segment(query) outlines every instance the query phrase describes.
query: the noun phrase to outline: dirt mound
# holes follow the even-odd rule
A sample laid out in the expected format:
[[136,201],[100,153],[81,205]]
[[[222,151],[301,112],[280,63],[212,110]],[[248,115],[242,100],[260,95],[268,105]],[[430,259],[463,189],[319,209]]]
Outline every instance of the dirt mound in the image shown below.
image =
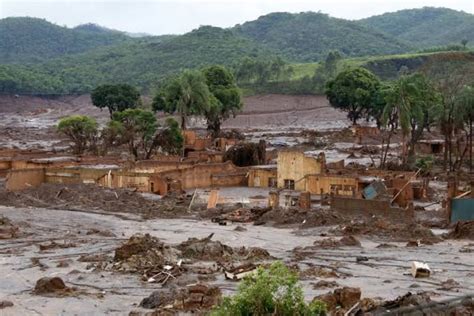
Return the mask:
[[464,222],[457,222],[453,229],[446,235],[447,238],[456,239],[469,239],[474,240],[474,221],[466,221]]
[[347,235],[360,235],[375,236],[395,241],[409,241],[415,239],[420,239],[432,242],[440,242],[442,239],[438,237],[428,228],[416,223],[408,224],[391,223],[381,219],[374,218],[367,221],[364,220],[360,221],[354,221],[346,225],[342,225],[330,231],[333,233]]
[[45,183],[37,187],[31,188],[17,192],[0,191],[0,204],[8,206],[21,207],[35,207],[59,209],[72,210],[82,210],[87,211],[92,209],[96,209],[111,212],[127,212],[141,214],[147,217],[176,217],[187,211],[187,207],[183,205],[177,205],[170,199],[162,201],[150,200],[145,198],[138,193],[123,189],[111,189],[105,188],[91,184],[67,184],[69,185]]
[[0,300],[0,309],[4,309],[5,308],[14,306],[13,302],[6,300]]
[[361,243],[358,239],[351,235],[347,236],[343,236],[341,239],[337,240],[333,238],[328,238],[321,240],[315,241],[313,245],[322,248],[336,248],[348,246],[346,247],[361,247]]
[[39,295],[50,294],[65,294],[69,292],[71,292],[72,289],[66,286],[64,282],[61,278],[57,277],[43,277],[37,281],[34,289],[34,293]]
[[129,272],[133,272],[137,271],[142,273],[152,269],[160,269],[167,264],[173,264],[177,262],[177,257],[176,252],[172,247],[167,246],[157,238],[149,235],[135,234],[128,241],[115,250],[114,260],[117,264],[113,266],[119,270],[124,270]]
[[201,239],[195,238],[190,238],[186,241],[181,243],[177,247],[182,253],[183,257],[198,260],[220,261],[239,260],[263,260],[271,258],[270,254],[264,249],[256,247],[252,247],[246,248],[247,247],[233,248],[221,243],[222,242],[212,240],[213,234],[209,236]]
[[278,209],[274,209],[267,212],[260,217],[259,221],[270,222],[276,225],[283,225],[300,224],[301,228],[305,228],[339,224],[349,221],[344,216],[325,210],[320,209],[316,210],[305,210],[298,208],[291,208],[287,209],[279,208]]
[[271,209],[269,208],[239,208],[230,212],[219,216],[217,219],[226,221],[225,220],[233,222],[239,222],[243,223],[252,222],[257,220],[261,218],[263,214],[267,213]]
[[2,216],[0,216],[0,240],[3,239],[8,239],[15,238],[19,236],[19,227],[13,224],[9,218]]
[[[173,289],[167,292],[155,291],[148,297],[143,299],[140,304],[140,307],[156,310],[149,315],[175,315],[183,313],[183,312],[193,314],[195,313],[199,315],[204,314],[203,312],[210,310],[213,306],[217,305],[220,301],[222,294],[218,287],[212,286],[206,284],[198,283],[179,289]],[[129,315],[142,315],[140,312],[133,312]]]

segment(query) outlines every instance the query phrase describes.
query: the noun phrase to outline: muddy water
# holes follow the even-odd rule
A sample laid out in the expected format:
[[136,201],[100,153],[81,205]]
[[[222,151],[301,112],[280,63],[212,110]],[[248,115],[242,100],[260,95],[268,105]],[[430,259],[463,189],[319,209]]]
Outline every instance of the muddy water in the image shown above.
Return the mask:
[[[298,246],[303,247],[312,245],[327,227],[296,231],[262,226],[244,225],[248,230],[244,232],[233,231],[236,225],[220,226],[208,221],[174,219],[166,220],[160,219],[143,221],[129,213],[114,215],[31,208],[23,209],[0,207],[0,213],[20,225],[25,235],[16,239],[0,240],[0,298],[12,301],[15,306],[1,310],[0,315],[100,315],[104,314],[127,315],[145,297],[161,285],[142,283],[137,275],[94,271],[88,267],[88,263],[76,261],[82,254],[106,254],[112,256],[114,248],[134,233],[149,233],[171,244],[178,243],[190,237],[202,237],[214,233],[213,239],[232,246],[255,246],[267,249],[273,256],[288,261],[292,260],[292,249]],[[341,277],[325,280],[334,280],[341,285],[362,287],[362,296],[392,298],[410,291],[430,290],[436,292],[442,298],[474,292],[474,255],[458,251],[467,241],[450,241],[435,245],[416,248],[406,248],[400,243],[398,248],[382,249],[375,248],[380,242],[361,238],[363,248],[322,249],[314,251],[298,264],[304,269],[311,265],[332,266]],[[83,294],[70,297],[47,297],[32,295],[31,291],[37,279],[45,276],[59,276],[70,286],[76,286]],[[411,260],[426,261],[435,272],[427,279],[413,279],[408,273]],[[50,240],[77,244],[72,248],[39,251],[38,245]],[[457,292],[438,290],[441,282],[450,278],[457,280],[463,287]],[[327,290],[314,290],[312,284],[321,279],[304,280],[305,295],[308,299]],[[225,293],[231,293],[237,285],[220,277],[214,282],[222,287]],[[86,235],[86,231],[92,228],[111,231],[117,237],[103,237],[96,235]],[[363,264],[356,263],[356,255],[370,258]],[[70,266],[62,268],[56,267],[60,260],[67,260]],[[31,263],[31,258],[38,258],[43,267]]]

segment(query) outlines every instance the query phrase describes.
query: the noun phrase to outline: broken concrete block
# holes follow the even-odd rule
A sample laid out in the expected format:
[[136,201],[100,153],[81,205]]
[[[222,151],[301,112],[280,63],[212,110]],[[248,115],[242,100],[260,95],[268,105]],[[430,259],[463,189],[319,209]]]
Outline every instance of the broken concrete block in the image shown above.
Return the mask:
[[431,270],[429,266],[425,263],[414,261],[412,263],[411,272],[412,276],[416,278],[421,277],[429,277],[431,273]]

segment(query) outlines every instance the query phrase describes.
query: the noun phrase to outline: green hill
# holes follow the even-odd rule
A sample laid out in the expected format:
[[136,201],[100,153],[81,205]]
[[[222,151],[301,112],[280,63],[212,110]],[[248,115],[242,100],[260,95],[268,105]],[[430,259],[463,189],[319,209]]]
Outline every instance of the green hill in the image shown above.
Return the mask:
[[42,19],[25,17],[19,18],[5,18],[0,20],[0,63],[33,63],[67,55],[80,53],[92,50],[96,48],[121,43],[129,40],[130,38],[120,32],[110,30],[93,25],[86,25],[71,29],[53,24]]
[[196,68],[211,64],[230,64],[246,56],[270,58],[274,53],[260,47],[252,41],[238,36],[231,31],[213,27],[205,26],[184,35],[173,37],[154,37],[139,39],[122,44],[99,49],[81,54],[67,56],[37,65],[22,66],[18,65],[0,65],[0,92],[7,93],[79,93],[88,92],[97,85],[105,83],[128,83],[146,90],[152,89],[160,80],[185,68]]
[[339,50],[346,56],[360,56],[390,54],[405,52],[411,49],[408,45],[401,43],[391,36],[385,35],[352,21],[334,18],[322,13],[306,12],[297,14],[285,13],[274,13],[262,16],[256,20],[239,25],[234,28],[237,33],[243,36],[254,40],[282,54],[287,58],[294,61],[307,62],[321,60],[332,50]]
[[357,21],[362,25],[385,33],[395,37],[401,41],[405,41],[418,48],[424,48],[436,46],[443,46],[453,44],[460,44],[462,40],[467,40],[474,46],[474,15],[459,11],[449,9],[425,7],[421,9],[417,9],[403,10],[391,13],[387,13]]

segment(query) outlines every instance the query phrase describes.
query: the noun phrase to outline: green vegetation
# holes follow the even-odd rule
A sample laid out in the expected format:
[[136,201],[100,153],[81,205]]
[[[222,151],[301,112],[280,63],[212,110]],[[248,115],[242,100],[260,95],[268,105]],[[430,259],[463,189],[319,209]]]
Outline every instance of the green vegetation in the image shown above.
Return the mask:
[[172,114],[178,114],[181,119],[181,129],[186,129],[187,118],[191,115],[196,115],[204,113],[204,111],[208,111],[211,104],[217,101],[210,91],[207,85],[205,76],[199,71],[193,71],[187,70],[178,77],[172,78],[157,94],[153,100],[152,106],[155,111],[163,111]]
[[[443,9],[424,8],[415,10],[407,10],[355,22],[332,18],[324,14],[307,12],[298,14],[274,13],[229,29],[205,26],[180,36],[155,36],[132,38],[123,33],[88,24],[71,29],[58,26],[39,19],[25,18],[8,18],[0,20],[0,93],[31,94],[71,94],[90,93],[94,87],[105,84],[129,84],[148,94],[164,83],[165,79],[186,69],[198,69],[214,64],[220,64],[232,68],[239,85],[244,88],[244,94],[261,93],[281,93],[292,94],[323,93],[324,82],[332,78],[323,66],[331,52],[337,51],[344,59],[337,62],[337,72],[347,68],[361,66],[368,69],[384,80],[394,80],[405,67],[412,73],[433,62],[449,63],[449,59],[455,54],[466,56],[466,62],[474,62],[474,54],[468,50],[474,41],[472,15],[466,13]],[[397,30],[388,35],[386,28]],[[385,55],[394,53],[406,53],[402,55]]]
[[426,7],[421,9],[412,9],[399,11],[371,17],[358,21],[359,24],[378,30],[418,48],[427,48],[435,46],[443,46],[453,44],[462,44],[463,40],[474,43],[474,16],[467,13],[444,8],[436,8]]
[[207,121],[208,130],[212,131],[214,138],[219,135],[222,122],[227,119],[232,115],[234,116],[238,111],[242,109],[241,93],[231,72],[223,66],[211,66],[204,69],[203,72],[207,85],[211,94],[214,96],[215,100],[209,104],[209,108],[204,110],[204,115]]
[[[415,146],[422,136],[425,129],[429,129],[438,119],[441,108],[441,97],[432,84],[422,73],[416,73],[412,75],[403,75],[397,80],[389,85],[389,87],[384,91],[386,104],[384,111],[385,118],[384,122],[394,122],[387,116],[394,116],[397,125],[401,127],[404,143],[406,142],[406,138],[409,137],[408,146],[402,144],[402,148],[408,148],[402,152],[402,162],[412,167],[415,165]],[[386,159],[383,159],[381,165],[384,165]],[[388,151],[389,142],[388,140],[386,150]],[[389,132],[393,132],[392,128]]]
[[92,118],[86,116],[78,115],[74,115],[61,119],[59,122],[57,128],[59,132],[65,135],[72,141],[73,145],[73,152],[76,154],[81,154],[88,150],[93,150],[96,144],[97,137],[98,131],[98,125],[96,121]]
[[99,108],[107,108],[112,118],[113,112],[123,111],[130,108],[136,108],[140,103],[140,95],[136,88],[126,84],[119,84],[117,85],[102,85],[97,87],[92,91],[91,96],[92,101],[93,105]]
[[210,314],[214,316],[219,316],[269,315],[281,316],[286,315],[309,316],[326,315],[326,309],[324,303],[318,301],[314,301],[309,304],[305,303],[302,289],[298,284],[298,279],[295,273],[290,272],[282,263],[277,261],[272,264],[268,269],[258,268],[255,274],[247,277],[240,283],[238,292],[235,296],[224,298],[223,302]]
[[330,50],[339,50],[346,56],[357,56],[391,54],[405,52],[412,48],[408,45],[401,43],[393,37],[382,34],[375,29],[371,29],[352,21],[334,18],[322,13],[307,12],[298,14],[284,13],[272,13],[261,17],[254,21],[248,22],[234,28],[238,34],[256,41],[275,51],[281,52],[282,56],[292,61],[307,62],[318,61],[326,57]]
[[72,149],[75,154],[82,154],[87,151],[97,154],[106,154],[110,148],[123,145],[127,145],[130,153],[136,159],[150,159],[157,150],[171,154],[176,154],[181,152],[184,140],[177,122],[173,118],[168,118],[165,123],[164,127],[160,128],[153,112],[140,109],[125,109],[124,111],[118,112],[114,112],[112,118],[102,130],[99,130],[97,122],[92,118],[87,116],[75,115],[64,118],[60,120],[57,127],[58,131],[67,136],[73,143]]
[[368,115],[370,109],[374,103],[377,96],[377,92],[380,86],[379,79],[371,72],[363,68],[356,68],[341,72],[332,80],[327,83],[326,95],[331,105],[348,113],[348,117],[355,125],[358,120]]
[[233,75],[225,66],[213,65],[198,71],[185,71],[179,76],[170,78],[167,83],[157,92],[153,99],[152,106],[154,111],[162,111],[172,114],[178,114],[181,119],[181,128],[185,130],[186,126],[187,117],[191,115],[202,115],[206,118],[208,127],[215,137],[219,135],[221,123],[242,108],[241,94]]
[[116,44],[123,43],[129,40],[129,37],[117,31],[109,30],[92,25],[87,25],[81,26],[71,29],[53,24],[42,19],[26,17],[19,18],[6,18],[0,20],[0,63],[33,63],[42,62],[47,59],[90,51],[96,48]]

